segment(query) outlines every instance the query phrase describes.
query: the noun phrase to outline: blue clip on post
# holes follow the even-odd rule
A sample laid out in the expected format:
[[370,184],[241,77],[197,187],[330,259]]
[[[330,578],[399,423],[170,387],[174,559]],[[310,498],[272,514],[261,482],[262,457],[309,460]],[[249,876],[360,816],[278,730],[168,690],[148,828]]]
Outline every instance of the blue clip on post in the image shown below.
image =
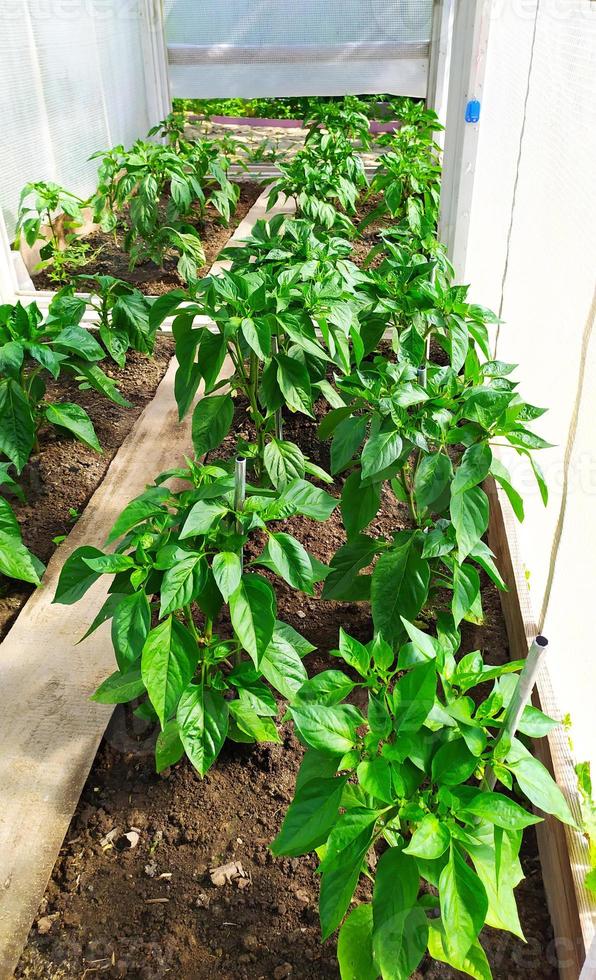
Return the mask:
[[478,123],[480,116],[481,104],[479,100],[469,100],[466,106],[465,119],[466,123]]

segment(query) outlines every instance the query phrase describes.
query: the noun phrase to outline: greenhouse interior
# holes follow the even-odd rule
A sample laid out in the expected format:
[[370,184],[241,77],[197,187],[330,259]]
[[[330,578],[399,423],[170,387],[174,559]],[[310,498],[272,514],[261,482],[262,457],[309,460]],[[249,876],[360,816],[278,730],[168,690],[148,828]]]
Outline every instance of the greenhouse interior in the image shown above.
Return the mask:
[[596,661],[582,616],[596,592],[596,3],[591,0],[30,0],[0,0],[0,733],[0,978],[235,980],[588,980],[596,978]]

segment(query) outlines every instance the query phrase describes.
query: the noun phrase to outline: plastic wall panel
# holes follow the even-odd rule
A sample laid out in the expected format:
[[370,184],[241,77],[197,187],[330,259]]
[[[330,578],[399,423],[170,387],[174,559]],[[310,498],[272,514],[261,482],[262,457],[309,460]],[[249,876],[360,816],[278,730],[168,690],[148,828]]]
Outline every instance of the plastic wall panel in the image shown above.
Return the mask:
[[167,42],[170,53],[172,94],[182,97],[241,97],[384,92],[425,95],[433,0],[303,0],[299,5],[292,0],[165,0]]
[[266,46],[305,43],[318,44],[365,40],[408,42],[429,40],[432,8],[432,0],[303,0],[298,4],[292,0],[165,0],[167,41],[173,44],[220,44]]
[[19,194],[26,181],[47,179],[56,181],[82,196],[93,191],[97,165],[88,159],[93,152],[120,142],[129,143],[146,132],[151,123],[144,70],[141,0],[46,0],[0,0],[0,115],[3,135],[0,144],[0,204],[10,235],[13,231]]
[[538,0],[525,4],[526,16],[521,18],[513,3],[496,4],[491,22],[481,114],[481,137],[479,141],[474,188],[474,203],[470,217],[470,237],[472,242],[482,242],[482,247],[470,249],[467,256],[466,279],[471,285],[471,294],[475,300],[498,312],[512,205],[534,27],[534,17]]
[[549,408],[538,429],[555,446],[538,454],[550,487],[550,503],[545,510],[525,465],[515,454],[508,461],[527,500],[525,520],[519,531],[521,552],[527,570],[534,613],[551,641],[549,671],[561,712],[572,715],[575,750],[579,758],[590,758],[596,770],[593,699],[596,688],[596,663],[589,642],[589,614],[596,586],[596,351],[589,332],[593,326],[596,273],[596,4],[583,0],[540,0],[535,21],[528,3],[493,19],[491,32],[466,277],[473,285],[475,300],[498,307],[502,296],[502,323],[496,356],[518,364],[523,394],[531,401]]

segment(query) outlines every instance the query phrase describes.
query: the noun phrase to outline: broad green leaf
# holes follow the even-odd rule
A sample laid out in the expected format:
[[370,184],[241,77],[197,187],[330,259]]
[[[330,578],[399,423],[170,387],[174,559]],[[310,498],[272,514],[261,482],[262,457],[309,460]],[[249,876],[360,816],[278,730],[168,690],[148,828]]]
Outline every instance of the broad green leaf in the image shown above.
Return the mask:
[[144,591],[138,591],[120,598],[113,614],[111,636],[117,661],[121,670],[125,669],[134,663],[140,658],[150,628],[151,613],[148,598]]
[[343,755],[355,746],[357,739],[357,728],[364,720],[360,712],[353,705],[336,705],[332,706],[314,705],[296,705],[289,708],[298,733],[307,745],[315,749],[334,754]]
[[464,492],[482,483],[491,469],[492,459],[492,452],[488,443],[478,443],[469,447],[464,453],[459,466],[456,471],[451,488],[452,495]]
[[102,449],[95,432],[93,424],[86,411],[77,404],[64,402],[45,405],[45,416],[48,422],[65,429],[72,433],[78,440],[101,454]]
[[70,605],[78,601],[101,576],[101,572],[97,572],[90,569],[84,559],[104,557],[103,553],[96,548],[89,546],[82,546],[74,551],[65,562],[61,571],[53,602]]
[[159,615],[160,619],[189,604],[197,597],[206,581],[207,572],[206,559],[200,555],[191,555],[176,564],[165,572],[162,580],[160,594],[160,608]]
[[20,532],[18,538],[13,532],[9,533],[4,530],[0,530],[0,574],[36,585],[40,585],[40,573],[43,567],[22,542],[20,538]]
[[264,449],[264,464],[273,485],[277,488],[283,488],[293,480],[303,478],[305,471],[305,461],[301,450],[294,443],[282,440],[272,439]]
[[428,926],[424,910],[416,905],[420,882],[418,867],[415,859],[392,847],[381,856],[377,865],[373,897],[373,948],[375,960],[383,980],[408,980],[420,962],[427,946]]
[[291,507],[293,511],[319,522],[327,521],[337,505],[337,500],[327,492],[302,479],[295,479],[285,489],[282,500]]
[[410,620],[415,620],[427,597],[430,578],[429,563],[421,557],[422,544],[416,535],[410,535],[402,544],[397,536],[395,545],[391,549],[380,556],[374,569],[371,590],[371,601],[374,626],[390,642],[399,641],[405,631],[400,617]]
[[139,523],[143,522],[153,517],[164,513],[164,503],[172,495],[166,487],[156,486],[150,488],[128,503],[117,519],[112,528],[107,540],[108,544],[113,542]]
[[488,910],[485,922],[492,927],[509,931],[523,940],[524,936],[519,919],[514,889],[524,877],[518,856],[522,838],[522,831],[497,830],[501,837],[498,860],[495,845],[496,830],[492,824],[483,824],[476,822],[473,837],[469,836],[465,846],[473,861],[475,869],[484,886],[488,899]]
[[271,331],[269,326],[264,318],[258,318],[254,319],[247,317],[241,321],[240,329],[248,345],[257,355],[262,361],[266,360],[270,355],[271,351]]
[[312,418],[312,394],[309,376],[305,367],[299,361],[284,354],[277,354],[276,358],[277,364],[277,381],[288,406],[292,411],[300,412]]
[[331,829],[335,825],[347,776],[335,777],[316,777],[303,784],[297,791],[294,799],[288,809],[279,833],[271,845],[271,850],[274,855],[283,855],[294,857],[307,853],[325,842]]
[[538,759],[532,756],[518,740],[514,739],[512,747],[507,757],[507,764],[514,776],[522,793],[537,807],[547,813],[555,815],[559,820],[571,826],[576,826],[576,822],[572,815],[564,795],[547,770]]
[[127,571],[135,568],[135,560],[130,556],[118,553],[112,554],[102,554],[92,557],[82,558],[83,562],[94,572],[102,574],[115,574]]
[[[469,949],[459,967],[463,972],[477,980],[492,980],[492,973],[485,952],[477,940]],[[446,949],[445,934],[441,921],[436,919],[429,921],[428,949],[431,957],[435,960],[453,965]]]
[[341,506],[342,519],[348,538],[352,538],[370,524],[379,511],[381,500],[381,483],[372,483],[362,486],[360,471],[355,470],[346,480],[342,491]]
[[265,548],[260,558],[256,560],[256,564],[262,564],[273,570],[291,586],[304,592],[309,595],[314,595],[314,582],[312,565],[309,555],[297,539],[284,532],[270,534]]
[[33,448],[35,436],[35,425],[31,409],[25,393],[18,383],[9,377],[0,381],[0,450],[15,466],[17,473],[21,472],[29,457]]
[[352,667],[363,677],[367,677],[369,670],[371,658],[371,653],[361,642],[350,636],[340,626],[339,637],[339,655],[346,663]]
[[480,792],[466,803],[464,809],[459,811],[457,815],[460,819],[476,818],[507,830],[522,830],[529,826],[539,823],[542,819],[528,812],[516,802],[503,795],[496,792]]
[[471,612],[474,612],[479,602],[480,592],[480,581],[478,571],[471,565],[466,563],[454,566],[454,585],[452,603],[452,611],[455,624],[457,627],[462,619],[469,616]]
[[143,680],[151,701],[160,721],[162,729],[175,711],[182,693],[190,682],[198,660],[199,649],[190,632],[173,616],[169,617],[149,632],[142,651],[141,669]]
[[369,819],[357,835],[332,858],[326,859],[321,867],[322,874],[321,879],[319,905],[322,939],[327,939],[339,926],[347,911],[360,877],[362,865],[371,844],[375,821]]
[[316,649],[290,626],[276,620],[271,640],[259,664],[259,668],[263,675],[283,697],[292,700],[305,682],[308,676],[301,658]]
[[455,529],[458,548],[458,559],[460,563],[466,558],[478,543],[488,527],[489,511],[489,504],[487,496],[480,487],[474,486],[451,496],[450,509],[451,520]]
[[180,697],[176,714],[180,739],[188,757],[201,776],[205,775],[219,754],[226,738],[229,722],[228,704],[220,693],[199,685],[189,684]]
[[422,819],[416,828],[404,853],[428,860],[438,859],[449,847],[451,839],[451,834],[446,824],[441,822],[434,814],[428,813]]
[[439,452],[430,454],[422,458],[416,471],[414,483],[414,489],[416,505],[421,510],[443,510],[443,502],[451,480],[453,471],[451,461],[447,455]]
[[400,435],[394,431],[372,434],[365,444],[361,455],[362,475],[363,480],[370,478],[388,467],[398,459],[402,451],[403,445]]
[[378,971],[373,958],[372,939],[373,917],[371,904],[361,904],[351,911],[340,929],[337,947],[337,954],[341,980],[378,980]]
[[365,437],[367,426],[367,416],[358,416],[345,418],[337,427],[334,432],[331,447],[331,473],[335,475],[341,472],[350,462]]
[[93,701],[104,704],[117,704],[126,703],[138,697],[145,692],[145,685],[138,667],[124,673],[119,671],[115,672],[103,682],[91,698]]
[[236,724],[242,733],[254,741],[279,743],[281,741],[275,723],[271,717],[260,716],[249,704],[241,700],[227,702],[231,714]]
[[475,770],[478,764],[478,760],[475,755],[470,752],[464,738],[457,738],[442,745],[435,754],[432,761],[432,777],[435,782],[445,786],[454,786],[466,782]]
[[322,595],[322,599],[336,599],[350,601],[367,598],[366,583],[371,580],[358,576],[358,572],[370,564],[378,550],[378,543],[366,535],[360,533],[336,552],[331,562],[331,571],[325,581]]
[[332,705],[341,702],[349,695],[356,685],[343,672],[334,670],[325,670],[306,680],[294,697],[294,703],[305,703],[312,702],[325,705]]
[[381,756],[377,756],[371,759],[367,759],[360,762],[357,768],[358,781],[366,793],[385,803],[394,803],[394,796],[392,784],[391,769],[389,762]]
[[276,605],[274,593],[269,583],[257,574],[244,573],[238,587],[229,597],[230,618],[235,632],[243,647],[251,657],[254,663],[258,667],[272,639],[276,618]]
[[184,754],[184,747],[180,739],[178,723],[176,719],[170,719],[166,724],[164,730],[159,732],[157,737],[155,749],[156,771],[160,773],[178,762]]
[[428,716],[434,703],[437,681],[436,666],[434,662],[420,664],[412,668],[399,679],[394,689],[393,696],[394,700],[395,730],[400,735],[419,731]]
[[217,521],[218,521],[229,511],[226,506],[208,501],[203,500],[199,500],[191,508],[179,535],[180,541],[197,535],[204,535],[208,533]]
[[242,567],[239,556],[235,553],[231,552],[220,552],[215,555],[212,564],[212,569],[215,580],[225,602],[228,602],[231,594],[236,591],[240,584],[242,575]]
[[485,889],[479,877],[466,862],[457,847],[452,845],[448,862],[441,873],[439,881],[439,896],[442,920],[444,925],[445,947],[451,961],[458,969],[462,968],[470,949],[476,942],[485,921],[488,908],[488,901]]
[[523,499],[517,490],[512,486],[510,473],[506,467],[496,457],[492,457],[490,473],[505,493],[517,518],[522,523],[524,519],[524,504]]
[[230,394],[203,397],[197,404],[193,412],[192,421],[192,437],[195,454],[199,457],[220,446],[230,430],[234,415],[234,404]]

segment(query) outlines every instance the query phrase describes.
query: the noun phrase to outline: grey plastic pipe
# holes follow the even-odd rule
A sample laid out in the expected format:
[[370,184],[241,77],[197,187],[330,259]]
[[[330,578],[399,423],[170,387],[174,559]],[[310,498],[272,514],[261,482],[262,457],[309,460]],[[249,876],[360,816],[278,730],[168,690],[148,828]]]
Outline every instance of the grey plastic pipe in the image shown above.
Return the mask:
[[[528,653],[524,667],[519,677],[518,683],[505,714],[502,728],[496,740],[495,746],[505,739],[510,743],[515,735],[524,710],[530,699],[536,680],[542,658],[548,646],[548,640],[540,634],[535,637]],[[496,781],[492,768],[488,767],[482,783],[482,788],[493,791]]]

